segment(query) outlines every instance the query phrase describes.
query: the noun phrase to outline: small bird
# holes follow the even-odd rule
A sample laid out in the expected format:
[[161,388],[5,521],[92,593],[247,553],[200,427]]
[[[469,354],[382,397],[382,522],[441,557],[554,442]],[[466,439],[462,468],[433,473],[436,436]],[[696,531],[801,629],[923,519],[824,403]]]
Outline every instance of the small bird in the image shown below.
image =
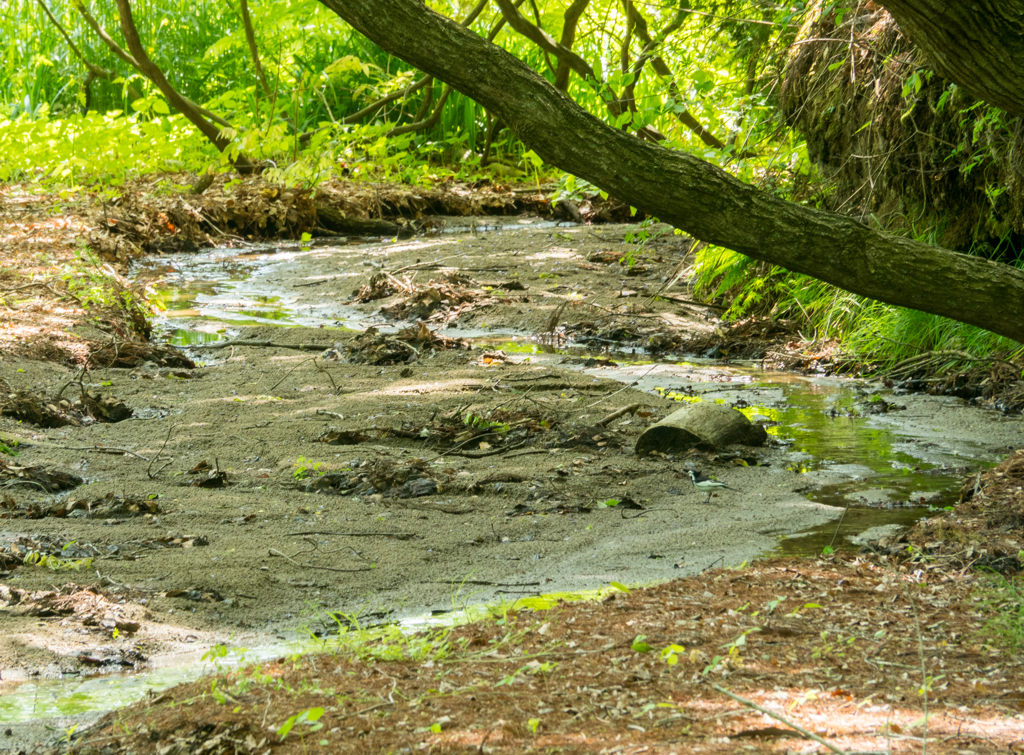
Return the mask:
[[714,491],[724,488],[730,490],[736,490],[717,480],[710,478],[695,470],[687,470],[692,483],[698,491],[707,493],[707,498],[704,503],[708,503]]

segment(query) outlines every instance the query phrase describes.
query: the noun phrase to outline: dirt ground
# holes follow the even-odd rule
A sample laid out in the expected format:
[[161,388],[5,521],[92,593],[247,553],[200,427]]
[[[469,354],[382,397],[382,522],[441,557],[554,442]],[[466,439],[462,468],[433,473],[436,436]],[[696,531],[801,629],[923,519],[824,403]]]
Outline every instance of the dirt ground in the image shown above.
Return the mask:
[[[313,682],[361,705],[330,712],[371,724],[333,725],[301,742],[341,752],[340,739],[367,753],[414,746],[451,750],[671,751],[691,735],[713,751],[733,751],[724,739],[750,729],[749,710],[708,693],[684,706],[666,689],[642,694],[635,686],[666,676],[697,682],[716,654],[727,658],[707,673],[734,686],[747,673],[760,682],[813,657],[800,705],[874,710],[894,747],[915,747],[917,711],[908,646],[875,638],[874,599],[885,591],[886,626],[904,625],[917,600],[931,600],[928,617],[970,598],[973,583],[876,562],[784,562],[737,571],[714,571],[715,564],[738,565],[770,550],[781,535],[825,522],[838,512],[807,500],[809,477],[786,468],[785,449],[771,445],[743,452],[756,466],[712,451],[638,458],[632,450],[640,431],[679,404],[608,378],[603,346],[755,359],[795,337],[786,325],[741,324],[736,338],[680,286],[661,290],[692,263],[690,240],[663,232],[637,252],[625,226],[540,226],[498,229],[479,220],[421,218],[421,237],[372,243],[296,243],[269,257],[236,240],[251,275],[232,290],[242,313],[261,295],[283,300],[293,327],[229,325],[231,341],[191,350],[191,365],[174,350],[145,348],[129,333],[130,307],[75,307],[81,289],[53,287],[6,298],[7,350],[0,353],[5,399],[0,425],[4,487],[0,511],[0,666],[3,681],[136,668],[219,644],[257,646],[299,628],[316,633],[466,605],[692,576],[694,580],[615,597],[612,625],[603,626],[612,604],[564,604],[557,612],[580,627],[548,637],[560,620],[526,614],[455,632],[466,649],[497,647],[497,654],[464,667],[480,681],[437,680],[439,658],[378,672],[391,694],[371,684],[343,689],[339,680],[378,673],[333,660]],[[183,732],[180,722],[131,720],[141,740],[118,739],[118,747],[177,746],[177,751],[262,752],[279,741],[265,731],[275,720],[230,719],[203,708],[204,729]],[[1009,695],[1016,667],[987,647],[969,652],[945,714],[987,721],[1003,708],[954,712],[976,683]],[[794,594],[789,574],[804,574],[805,604],[836,600],[834,611],[787,604],[778,611],[815,616],[791,634],[777,632],[768,602]],[[558,345],[569,338],[588,343],[595,356],[541,359],[529,349],[501,348],[510,330]],[[234,677],[228,700],[290,715],[321,705],[314,696],[283,699],[238,688]],[[923,639],[930,653],[981,628],[979,616],[966,611]],[[461,694],[477,686],[516,689],[533,700],[518,721],[488,695]],[[879,644],[863,661],[885,673],[869,685],[865,667],[847,677],[838,644]],[[720,475],[734,488],[706,503],[685,477],[689,467]],[[44,214],[15,247],[46,262],[43,239],[56,226]],[[773,634],[780,649],[720,650],[755,625],[758,644]],[[149,263],[146,274],[186,274],[189,262],[177,257]],[[110,268],[115,291],[144,291],[126,267]],[[560,709],[574,722],[549,729],[529,722]],[[950,742],[976,750],[974,730],[961,724]],[[854,748],[866,746],[859,728],[830,730]],[[309,673],[303,662],[266,671],[274,679]],[[597,746],[583,734],[595,721],[612,722]],[[846,586],[866,598],[851,608],[838,601]],[[545,663],[572,670],[558,689]],[[381,727],[410,733],[411,739],[377,740]],[[614,711],[592,703],[610,690],[618,696]],[[391,719],[395,691],[413,708]],[[431,701],[437,689],[459,709],[441,710]],[[197,686],[162,699],[197,701]],[[609,678],[596,698],[582,680]],[[654,652],[635,651],[633,641],[643,633]],[[205,313],[176,310],[167,325]],[[661,725],[688,730],[662,738]],[[493,334],[496,343],[458,341]],[[19,750],[13,733],[0,747]],[[56,305],[68,294],[66,321]],[[659,735],[631,740],[638,728]],[[1002,673],[998,686],[978,681]]]
[[[246,667],[162,692],[107,716],[72,744],[49,749],[49,753],[148,753],[467,752],[495,753],[690,752],[927,752],[949,754],[1016,752],[1024,738],[1021,709],[1024,671],[1019,655],[1019,592],[1002,579],[970,570],[982,558],[1019,548],[1024,512],[1024,454],[1021,450],[995,468],[966,480],[955,511],[924,521],[899,536],[900,547],[850,556],[765,560],[742,568],[718,569],[645,589],[614,588],[597,602],[559,602],[544,611],[493,606],[487,618],[472,624],[413,635],[349,632],[325,642],[321,654],[296,655]],[[943,539],[940,527],[958,535]]]
[[[127,402],[139,418],[40,431],[1,417],[3,439],[22,444],[6,464],[9,481],[0,528],[7,547],[54,556],[50,569],[21,565],[8,572],[8,599],[25,607],[9,613],[0,652],[4,674],[77,671],[86,656],[113,647],[120,653],[107,663],[131,666],[138,657],[173,651],[160,624],[172,624],[210,643],[226,636],[277,632],[285,626],[330,627],[332,612],[377,617],[390,612],[400,616],[524,594],[595,589],[613,580],[664,579],[704,568],[720,559],[737,564],[771,548],[779,535],[823,522],[836,514],[798,494],[808,482],[776,462],[783,449],[754,449],[766,465],[730,478],[740,496],[708,507],[684,477],[687,464],[711,471],[724,466],[709,454],[639,459],[631,450],[642,428],[676,408],[675,404],[600,377],[602,366],[575,370],[504,362],[482,350],[426,353],[412,365],[375,366],[324,361],[295,349],[239,346],[214,352],[221,361],[196,370],[92,370],[85,390],[106,390]],[[68,602],[42,639],[38,605],[51,603],[55,577],[62,583],[106,585],[135,604],[113,610],[117,617],[146,627],[112,640],[105,622],[68,636],[64,620],[82,623],[97,612]],[[21,361],[3,364],[16,378],[50,396],[74,374],[52,364]],[[326,331],[299,329],[246,330],[243,339],[334,347]],[[86,482],[64,493],[43,493],[29,469],[74,473]],[[603,416],[636,403],[638,414],[598,427]],[[606,508],[603,501],[628,498],[635,509]]]
[[495,611],[489,620],[417,638],[343,642],[340,649],[257,665],[176,688],[109,715],[68,752],[360,753],[411,752],[549,753],[928,752],[948,754],[1014,752],[1022,740],[1020,658],[982,630],[990,611],[974,579],[952,578],[919,563],[905,567],[871,558],[770,560],[739,570],[722,569],[646,589],[612,593],[599,602],[563,603],[544,611]]

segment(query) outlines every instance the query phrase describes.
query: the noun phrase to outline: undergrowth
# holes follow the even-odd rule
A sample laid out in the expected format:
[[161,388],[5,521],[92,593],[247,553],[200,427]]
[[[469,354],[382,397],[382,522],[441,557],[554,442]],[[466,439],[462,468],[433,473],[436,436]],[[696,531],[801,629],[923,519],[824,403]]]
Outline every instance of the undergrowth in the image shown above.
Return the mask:
[[[978,327],[919,311],[886,304],[842,290],[833,285],[754,260],[739,253],[717,247],[709,247],[698,253],[692,281],[698,295],[711,299],[725,297],[730,303],[724,319],[735,320],[750,317],[769,317],[797,322],[800,335],[807,345],[835,341],[841,346],[840,366],[851,371],[882,372],[914,356],[932,351],[957,351],[978,358],[996,357],[1012,361],[1024,356],[1021,344]],[[931,371],[937,375],[971,366],[970,360],[951,356]]]
[[1017,579],[1008,579],[999,574],[994,574],[983,583],[980,594],[983,604],[992,614],[983,628],[983,634],[989,636],[998,644],[1006,647],[1016,654],[1024,645],[1024,597]]

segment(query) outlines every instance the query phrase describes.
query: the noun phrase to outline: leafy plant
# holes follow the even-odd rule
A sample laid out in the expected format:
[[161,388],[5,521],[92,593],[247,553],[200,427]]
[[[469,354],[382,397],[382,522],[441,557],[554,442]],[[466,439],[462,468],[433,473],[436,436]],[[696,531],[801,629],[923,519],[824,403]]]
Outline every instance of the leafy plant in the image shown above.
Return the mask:
[[293,471],[292,476],[297,480],[320,474],[324,463],[322,462],[313,462],[301,455],[293,465]]
[[277,729],[277,733],[283,742],[295,726],[303,726],[308,727],[308,732],[313,733],[323,728],[323,724],[317,722],[324,715],[324,708],[317,707],[308,709],[290,717]]
[[463,417],[464,424],[471,427],[504,434],[510,431],[511,425],[507,422],[492,420],[488,417],[467,412]]
[[42,566],[54,571],[83,571],[91,568],[93,563],[93,558],[75,559],[63,559],[56,556],[43,554],[38,552],[32,552],[25,556],[23,563],[33,565]]

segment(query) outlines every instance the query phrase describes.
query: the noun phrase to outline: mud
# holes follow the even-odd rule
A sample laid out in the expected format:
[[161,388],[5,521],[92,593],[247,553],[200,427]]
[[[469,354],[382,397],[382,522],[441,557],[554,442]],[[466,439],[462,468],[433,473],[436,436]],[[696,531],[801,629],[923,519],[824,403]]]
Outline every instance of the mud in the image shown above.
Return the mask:
[[[911,436],[896,463],[880,447],[874,457],[825,458],[804,439],[844,431],[854,408],[830,400],[840,382],[789,377],[821,402],[788,416],[782,408],[796,396],[786,381],[692,357],[682,367],[548,353],[572,334],[590,337],[596,350],[612,332],[628,333],[636,350],[650,347],[654,335],[669,338],[681,358],[689,339],[713,332],[715,311],[690,302],[684,288],[660,289],[687,266],[688,241],[661,234],[630,261],[635,265],[590,260],[619,259],[637,245],[625,242],[631,229],[542,226],[498,231],[471,224],[468,231],[395,242],[295,246],[272,252],[245,248],[202,257],[168,257],[137,272],[162,287],[169,308],[158,328],[179,341],[227,338],[256,344],[188,351],[201,366],[192,371],[157,366],[89,370],[81,387],[125,402],[133,417],[117,422],[43,429],[0,416],[0,439],[19,454],[10,463],[59,469],[85,478],[85,484],[57,495],[21,484],[4,490],[0,545],[50,557],[45,564],[9,560],[0,566],[6,606],[1,608],[0,673],[3,681],[154,664],[220,642],[253,646],[355,620],[366,623],[541,593],[595,589],[611,583],[652,583],[742,563],[775,548],[781,537],[819,526],[840,516],[835,505],[863,493],[863,479],[900,464],[948,471],[950,455],[963,453],[965,470],[1021,443],[1021,422],[939,397],[897,397],[907,409],[871,419],[876,433],[888,423]],[[775,438],[763,448],[639,458],[631,452],[642,430],[677,409],[681,395],[744,406]],[[440,301],[425,317],[428,329],[477,341],[434,348],[418,340],[393,364],[354,363],[355,331],[372,325],[393,336],[408,325],[380,314],[412,291],[441,290],[455,268],[475,294],[466,302]],[[62,365],[24,359],[0,361],[0,378],[11,388],[51,396],[78,375]],[[717,475],[731,486],[707,503],[689,484],[688,467]],[[400,284],[387,298],[357,303],[354,293],[384,271]],[[602,417],[635,403],[641,408],[601,428]],[[832,497],[812,500],[822,488],[855,481]],[[107,514],[97,502],[136,501]]]

